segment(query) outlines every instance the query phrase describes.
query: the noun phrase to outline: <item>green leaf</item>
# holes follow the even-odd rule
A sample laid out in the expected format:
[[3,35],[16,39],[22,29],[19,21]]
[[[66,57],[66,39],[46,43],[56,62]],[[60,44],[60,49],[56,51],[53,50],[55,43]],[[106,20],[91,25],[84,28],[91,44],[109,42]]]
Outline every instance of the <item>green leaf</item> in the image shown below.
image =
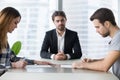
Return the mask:
[[20,53],[21,47],[21,42],[20,41],[16,41],[13,45],[11,49],[15,54],[16,55],[18,55],[19,51]]

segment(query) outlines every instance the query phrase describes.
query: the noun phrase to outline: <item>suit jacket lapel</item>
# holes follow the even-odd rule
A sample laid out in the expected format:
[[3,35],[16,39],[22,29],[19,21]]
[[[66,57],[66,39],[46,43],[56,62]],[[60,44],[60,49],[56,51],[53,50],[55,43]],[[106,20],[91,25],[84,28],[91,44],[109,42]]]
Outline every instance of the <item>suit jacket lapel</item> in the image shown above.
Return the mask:
[[68,34],[69,35],[68,29],[66,29],[65,37],[64,42],[64,53],[67,47],[67,43],[69,40]]
[[56,28],[53,33],[53,44],[55,47],[55,51],[58,51],[58,43],[57,39]]

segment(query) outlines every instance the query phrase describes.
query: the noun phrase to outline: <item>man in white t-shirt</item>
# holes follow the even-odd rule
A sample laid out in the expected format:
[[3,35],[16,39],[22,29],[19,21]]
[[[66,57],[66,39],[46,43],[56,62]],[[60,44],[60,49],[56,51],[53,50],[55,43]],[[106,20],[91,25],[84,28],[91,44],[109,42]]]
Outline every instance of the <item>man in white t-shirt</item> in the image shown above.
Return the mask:
[[101,71],[105,71],[105,72],[109,70],[111,66],[113,66],[112,69],[114,74],[120,79],[120,30],[115,21],[114,15],[112,11],[110,9],[106,8],[101,8],[96,11],[95,12],[90,18],[90,19],[93,23],[96,29],[96,33],[97,31],[102,37],[106,37],[108,36],[112,38],[112,39],[109,43],[109,50],[107,56],[102,59],[95,60],[93,59],[86,59],[88,58],[81,60],[83,61],[77,62],[75,62],[72,64],[73,68],[79,68],[88,69]]

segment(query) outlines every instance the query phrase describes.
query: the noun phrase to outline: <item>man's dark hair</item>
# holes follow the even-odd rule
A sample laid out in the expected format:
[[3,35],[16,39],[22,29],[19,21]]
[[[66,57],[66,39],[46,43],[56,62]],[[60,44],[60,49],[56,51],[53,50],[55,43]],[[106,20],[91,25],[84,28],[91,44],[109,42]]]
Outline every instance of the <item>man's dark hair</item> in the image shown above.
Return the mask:
[[91,21],[95,20],[93,19],[98,19],[100,22],[101,24],[102,22],[103,26],[105,21],[110,21],[112,25],[116,26],[115,18],[113,13],[110,9],[106,8],[101,8],[97,10],[96,10],[92,16],[90,18]]
[[52,20],[54,21],[54,18],[57,16],[61,16],[65,18],[66,20],[67,18],[66,17],[66,13],[65,15],[64,11],[55,11],[52,16]]

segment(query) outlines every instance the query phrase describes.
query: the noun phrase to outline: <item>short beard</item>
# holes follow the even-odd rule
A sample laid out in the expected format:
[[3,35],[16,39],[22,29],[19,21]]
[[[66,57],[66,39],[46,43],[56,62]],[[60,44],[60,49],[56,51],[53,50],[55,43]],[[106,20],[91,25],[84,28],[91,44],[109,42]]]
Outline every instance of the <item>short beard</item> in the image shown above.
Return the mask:
[[61,26],[63,27],[58,28],[58,30],[63,31],[65,30],[65,26]]
[[108,33],[101,35],[104,37],[106,37],[110,35],[110,32],[106,32]]

